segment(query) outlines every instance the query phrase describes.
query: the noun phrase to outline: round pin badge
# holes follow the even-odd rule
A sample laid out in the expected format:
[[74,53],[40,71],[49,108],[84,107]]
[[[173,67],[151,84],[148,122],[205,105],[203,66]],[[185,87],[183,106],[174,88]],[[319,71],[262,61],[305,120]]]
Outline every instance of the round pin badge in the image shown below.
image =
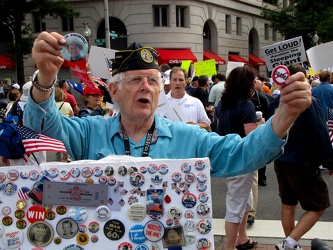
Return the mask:
[[85,181],[85,183],[92,184],[94,183],[94,180],[91,178],[87,178]]
[[67,246],[62,250],[84,250],[84,248],[77,244],[71,244]]
[[11,212],[11,208],[8,206],[4,206],[2,209],[2,214],[5,215],[9,215]]
[[165,231],[163,224],[160,221],[156,220],[151,220],[147,222],[144,227],[144,232],[145,236],[148,240],[152,242],[156,242],[162,239],[164,235],[164,231]]
[[171,207],[170,207],[167,214],[168,214],[168,218],[172,220],[178,220],[182,217],[182,213],[181,209],[177,206],[173,206]]
[[81,170],[81,174],[84,178],[88,178],[92,176],[93,172],[92,168],[85,166],[87,167],[85,167]]
[[139,244],[141,245],[137,245],[135,249],[136,250],[149,250],[149,247],[148,246],[144,244]]
[[109,186],[115,186],[117,182],[116,178],[112,176],[108,178],[107,182]]
[[35,181],[39,179],[39,171],[35,170],[31,170],[29,173],[29,179],[33,181]]
[[128,199],[128,204],[131,205],[138,202],[138,197],[132,195],[132,197],[131,195]]
[[63,46],[60,52],[61,55],[65,60],[73,62],[79,61],[85,58],[88,52],[88,43],[86,39],[81,35],[77,33],[69,33],[64,36],[66,40],[66,46]]
[[71,176],[74,178],[78,178],[80,175],[80,169],[77,167],[73,167],[70,171]]
[[151,250],[162,250],[162,246],[161,248],[160,244],[156,243],[152,243],[150,249]]
[[21,199],[16,202],[16,207],[17,209],[21,209],[21,210],[25,208],[27,203],[26,202],[25,200]]
[[167,174],[169,170],[168,166],[165,164],[161,164],[159,167],[159,173],[163,175]]
[[48,170],[42,170],[41,169],[40,174],[41,177],[45,176],[49,176]]
[[123,242],[119,244],[117,249],[120,250],[126,249],[127,250],[133,250],[132,245],[128,242]]
[[163,179],[162,175],[159,173],[154,173],[150,178],[150,180],[153,184],[158,185],[160,185],[162,183]]
[[4,182],[6,179],[6,174],[2,172],[0,172],[0,184]]
[[20,219],[24,218],[25,214],[24,210],[22,209],[17,209],[14,213],[15,218]]
[[143,185],[145,181],[144,175],[141,173],[137,172],[133,172],[130,177],[130,183],[135,187],[139,187]]
[[198,182],[196,186],[196,187],[199,192],[203,192],[206,191],[207,187],[207,184],[206,183],[202,183]]
[[59,171],[58,168],[53,167],[48,170],[49,176],[49,177],[54,178],[55,178],[59,175]]
[[13,218],[10,216],[7,215],[3,217],[2,220],[2,224],[5,226],[10,226],[13,222]]
[[143,204],[139,203],[133,203],[133,204],[129,206],[128,211],[127,213],[130,220],[137,222],[141,221],[145,218],[146,214],[146,208]]
[[173,225],[174,221],[170,219],[167,219],[166,221],[166,225],[170,227],[171,226]]
[[57,245],[61,244],[62,241],[60,237],[55,237],[54,239],[54,243]]
[[101,221],[105,221],[109,219],[111,215],[111,211],[107,206],[103,205],[101,206],[100,206],[96,209],[95,214],[96,218]]
[[102,171],[101,167],[97,166],[93,168],[93,175],[96,177],[100,177],[103,173],[103,169]]
[[211,248],[211,243],[209,239],[205,237],[201,238],[199,238],[196,243],[197,250],[210,250]]
[[19,229],[24,229],[26,227],[27,223],[24,219],[20,219],[16,221],[16,227]]
[[125,176],[126,175],[128,171],[126,166],[119,166],[118,170],[118,174],[121,176]]
[[22,244],[24,236],[23,232],[19,229],[15,228],[11,227],[13,228],[8,228],[4,233],[2,237],[2,239],[4,246],[10,248],[10,249],[15,248],[17,248]]
[[134,166],[132,166],[128,168],[128,174],[131,176],[133,173],[138,172],[138,168]]
[[65,239],[70,239],[74,237],[78,232],[79,231],[79,227],[76,221],[68,217],[64,218],[61,218],[63,219],[59,220],[56,226],[56,230],[59,236]]
[[104,229],[103,230],[105,235],[109,240],[113,240],[114,241],[119,240],[124,236],[125,232],[125,228],[124,224],[120,221],[116,219],[110,219],[112,220],[108,220],[104,225]]
[[8,171],[7,174],[7,178],[12,181],[14,181],[18,179],[19,177],[19,172],[17,170],[13,169],[12,169]]
[[97,235],[92,235],[91,238],[91,242],[94,243],[98,242],[99,238],[99,236]]
[[197,199],[195,195],[192,193],[188,192],[184,194],[182,198],[182,204],[187,208],[192,208],[196,205],[197,201]]
[[15,182],[11,181],[7,181],[2,184],[2,189],[3,193],[7,195],[11,195],[15,193],[17,190],[17,184],[16,186]]
[[202,203],[206,203],[208,201],[209,197],[207,193],[203,192],[201,192],[198,196],[199,201]]
[[90,222],[88,226],[88,230],[92,233],[95,233],[99,231],[99,223],[95,221],[91,221],[93,222]]
[[198,216],[201,217],[205,218],[206,217],[210,214],[210,210],[211,210],[208,204],[204,203],[200,204],[197,207],[196,211]]
[[200,160],[199,160],[195,162],[195,168],[200,171],[204,169],[205,168],[205,164],[204,161]]
[[190,163],[186,162],[181,165],[181,170],[185,173],[187,173],[191,171],[191,167]]
[[187,219],[193,219],[194,218],[194,214],[193,211],[189,210],[186,210],[184,213],[184,217]]
[[182,180],[182,176],[181,173],[177,172],[174,172],[171,177],[174,182],[180,182]]
[[201,234],[206,234],[210,232],[212,228],[212,224],[210,220],[206,219],[202,220],[200,220],[197,224],[197,231]]
[[87,226],[85,224],[81,223],[82,224],[78,224],[79,230],[79,232],[83,233],[81,232],[86,232],[87,230]]
[[108,183],[108,178],[105,176],[101,176],[98,178],[98,182],[101,184],[105,184]]
[[53,220],[54,219],[56,215],[54,211],[50,210],[46,211],[46,216],[45,214],[46,218],[46,219],[51,220]]
[[88,234],[84,233],[78,233],[76,237],[76,240],[79,245],[84,245],[88,244],[89,240],[89,238]]
[[35,246],[40,247],[44,247],[50,244],[53,239],[53,235],[54,235],[53,229],[51,225],[43,221],[39,221],[32,223],[29,227],[27,231],[27,236],[30,243]]
[[197,223],[196,223],[194,219],[187,219],[184,224],[184,229],[187,231],[193,232],[196,228]]
[[151,174],[153,174],[157,172],[158,168],[159,167],[155,164],[149,164],[148,168],[148,172]]
[[67,169],[64,169],[60,170],[60,179],[63,180],[68,180],[70,178],[70,174]]
[[31,223],[33,223],[37,221],[41,221],[45,220],[45,211],[44,207],[43,207],[39,205],[34,205],[29,207],[26,214],[27,220]]
[[195,182],[196,178],[195,174],[192,172],[188,172],[190,173],[186,173],[185,176],[185,180],[187,183],[191,183]]
[[196,241],[196,237],[194,233],[192,232],[187,232],[185,235],[185,241],[190,244],[194,243]]
[[207,175],[205,173],[199,172],[201,173],[197,174],[197,181],[201,183],[203,183],[207,181]]
[[146,238],[144,234],[144,226],[140,224],[135,224],[137,225],[132,226],[129,230],[128,234],[131,241],[136,244],[140,244],[145,242],[146,240]]
[[66,213],[67,212],[67,208],[65,206],[61,205],[56,208],[56,212],[60,215],[62,215]]
[[74,206],[69,209],[68,214],[69,217],[74,220],[78,223],[82,223],[83,222],[87,219],[88,213],[87,209],[84,207],[78,206]]
[[114,173],[114,168],[111,166],[107,166],[104,170],[105,175],[108,176],[112,176]]
[[20,172],[20,177],[23,179],[27,179],[29,177],[29,173],[25,170],[24,170]]
[[140,172],[143,174],[145,174],[147,172],[147,168],[145,166],[141,166],[140,168]]
[[290,73],[287,67],[283,65],[277,65],[272,71],[271,77],[272,77],[273,82],[280,86],[286,85],[285,84],[286,79],[290,76]]

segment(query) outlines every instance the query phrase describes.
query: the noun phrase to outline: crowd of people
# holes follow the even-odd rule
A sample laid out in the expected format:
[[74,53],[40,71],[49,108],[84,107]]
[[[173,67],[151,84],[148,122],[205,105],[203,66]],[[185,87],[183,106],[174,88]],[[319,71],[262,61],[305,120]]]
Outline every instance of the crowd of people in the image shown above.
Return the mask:
[[[277,88],[250,66],[237,67],[227,76],[220,72],[211,77],[204,75],[189,78],[184,68],[158,64],[158,55],[155,49],[134,43],[124,51],[118,51],[113,61],[112,78],[107,81],[107,87],[93,89],[86,86],[83,92],[83,106],[79,107],[75,98],[70,92],[67,80],[53,83],[64,60],[59,53],[66,41],[61,34],[43,32],[36,38],[32,51],[32,57],[39,71],[32,80],[25,84],[30,87],[25,96],[14,89],[9,93],[12,103],[26,96],[23,115],[23,123],[34,130],[59,140],[65,144],[68,154],[73,160],[90,159],[98,160],[111,154],[137,156],[148,156],[152,158],[183,158],[210,157],[212,177],[226,177],[228,190],[226,200],[226,250],[238,249],[242,250],[254,248],[257,242],[249,238],[246,232],[247,223],[254,224],[258,197],[258,185],[267,186],[265,173],[266,165],[273,161],[277,177],[282,207],[282,224],[287,239],[277,245],[277,249],[301,249],[299,240],[318,220],[330,203],[327,187],[321,176],[320,167],[327,168],[332,175],[333,167],[333,152],[326,123],[329,108],[333,108],[333,87],[330,83],[330,72],[322,71],[320,77],[321,84],[311,90],[311,85],[300,66],[290,67],[291,76],[287,79],[284,87]],[[186,118],[183,123],[175,123],[156,114],[159,95],[163,89],[170,105],[178,105]],[[297,224],[294,223],[296,206],[298,201],[306,211]],[[113,116],[113,109],[102,104],[107,98],[119,112]],[[319,129],[321,137],[315,136],[312,125]],[[309,150],[314,145],[322,145],[316,150]],[[40,115],[41,108],[46,115]],[[258,112],[263,116],[258,118]],[[58,84],[54,90],[54,84]]]

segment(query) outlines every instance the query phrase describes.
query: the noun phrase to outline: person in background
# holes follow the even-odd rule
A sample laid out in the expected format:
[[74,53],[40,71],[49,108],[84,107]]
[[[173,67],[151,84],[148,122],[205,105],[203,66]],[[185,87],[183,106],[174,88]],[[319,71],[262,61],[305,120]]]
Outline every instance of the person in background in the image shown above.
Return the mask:
[[7,104],[6,108],[6,112],[5,116],[7,115],[15,101],[19,100],[21,94],[20,93],[18,89],[14,88],[15,89],[11,89],[8,93],[8,99],[11,101]]
[[169,70],[170,70],[170,66],[167,64],[160,64],[159,66],[159,70],[161,74],[161,77],[166,78],[166,76],[164,76],[164,73]]
[[[214,106],[215,109],[217,107],[222,95],[223,89],[224,91],[225,80],[226,78],[224,74],[220,73],[219,72],[216,76],[215,81],[217,82],[212,88],[209,94],[208,100],[209,104],[210,105]],[[216,129],[217,124],[217,120],[215,116],[214,119],[212,123],[211,124],[211,129],[213,132],[217,132],[217,127]]]
[[[318,98],[312,97],[312,103],[306,110],[301,113],[294,123],[289,132],[289,137],[283,154],[274,161],[274,168],[278,182],[279,194],[282,203],[281,218],[282,225],[286,238],[281,242],[275,245],[277,250],[298,250],[302,249],[299,241],[316,223],[331,204],[327,185],[322,176],[319,165],[329,169],[329,174],[332,175],[333,171],[333,151],[330,140],[326,123]],[[305,70],[299,63],[288,66],[291,77],[298,72],[307,75]],[[272,116],[277,111],[280,99],[284,96],[281,93],[270,105],[269,109]],[[305,212],[299,218],[297,223],[295,223],[295,215],[298,201]]]
[[1,80],[0,83],[0,98],[5,98],[6,97],[5,94],[3,84]]
[[170,81],[170,77],[169,79],[171,70],[170,68],[169,70],[165,71],[163,75],[163,79],[164,89],[165,94],[168,94],[170,92],[171,88]]
[[77,116],[80,109],[79,108],[77,104],[77,102],[74,96],[69,91],[69,85],[67,81],[65,80],[61,80],[58,85],[62,90],[65,93],[66,97],[64,101],[70,103],[71,106],[73,110],[74,114],[75,115]]
[[[217,125],[217,131],[219,135],[225,136],[229,134],[237,134],[244,139],[247,135],[252,131],[265,122],[264,118],[257,122],[256,113],[254,105],[250,99],[254,89],[254,85],[257,72],[254,68],[247,66],[234,68],[230,73],[226,81],[224,90],[222,94],[221,101],[216,109]],[[248,214],[252,207],[252,196],[251,191],[254,178],[254,171],[249,173],[227,178],[226,212],[225,221],[226,241],[225,246],[226,250],[234,250],[236,245],[237,249],[242,250],[254,248],[257,242],[249,238],[247,234],[246,229]]]
[[[196,158],[209,157],[211,165],[211,176],[216,177],[222,177],[233,176],[255,171],[259,166],[273,160],[280,155],[287,140],[287,133],[293,123],[300,113],[311,104],[311,92],[303,74],[293,75],[286,80],[286,86],[281,90],[282,94],[279,108],[273,117],[244,138],[234,134],[220,136],[195,126],[162,118],[155,114],[162,83],[159,71],[157,53],[155,49],[135,43],[131,44],[126,50],[116,52],[113,62],[113,76],[109,81],[109,88],[114,102],[121,111],[115,116],[104,119],[100,116],[94,116],[83,120],[76,117],[68,118],[62,115],[56,107],[52,88],[57,74],[64,60],[60,55],[60,51],[66,40],[61,34],[54,32],[41,32],[36,39],[32,51],[32,58],[39,71],[34,74],[34,86],[31,91],[24,113],[24,121],[27,126],[54,138],[63,141],[68,152],[74,160],[88,159],[95,160],[103,158],[109,155],[128,155],[134,157],[147,156],[153,159],[161,159]],[[180,77],[184,83],[186,78]],[[41,116],[41,112],[46,115]]]
[[270,85],[268,80],[265,76],[260,75],[258,76],[258,80],[260,80],[263,84],[262,88],[262,92],[267,94],[271,96],[272,94],[271,89],[270,91],[270,86],[268,85]]
[[68,117],[73,117],[74,115],[74,113],[72,108],[69,103],[64,101],[66,97],[65,93],[63,92],[61,88],[57,87],[55,89],[55,98],[56,104],[58,108],[62,114]]
[[198,86],[198,81],[199,77],[198,76],[194,76],[191,81],[191,85],[190,86],[187,90],[187,93],[191,95],[193,95],[193,93],[196,89]]

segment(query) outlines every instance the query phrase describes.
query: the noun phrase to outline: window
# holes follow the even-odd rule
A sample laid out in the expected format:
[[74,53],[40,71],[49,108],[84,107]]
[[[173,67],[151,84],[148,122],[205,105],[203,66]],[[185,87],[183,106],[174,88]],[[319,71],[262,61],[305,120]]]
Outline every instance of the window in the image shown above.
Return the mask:
[[231,17],[230,15],[226,15],[226,23],[225,23],[226,25],[225,30],[226,28],[226,33],[229,34],[231,34],[232,30]]
[[237,16],[236,23],[236,34],[239,36],[243,35],[242,34],[242,19],[238,17]]
[[264,3],[266,3],[277,6],[278,4],[278,0],[263,0]]
[[265,35],[265,40],[269,40],[269,25],[267,24],[265,24],[264,33],[265,31],[264,37]]
[[169,10],[168,6],[164,5],[162,6],[153,6],[154,16],[154,26],[161,27],[167,27],[169,24],[169,17],[168,19]]
[[46,30],[45,17],[44,15],[40,15],[39,13],[33,13],[33,17],[34,31],[36,33],[41,32]]
[[189,20],[188,7],[184,6],[176,6],[176,27],[186,27],[190,26],[187,24],[189,23],[188,20]]
[[277,31],[276,30],[272,30],[272,40],[275,41],[277,40]]
[[62,19],[62,31],[74,31],[74,21],[73,17],[64,17],[60,18]]

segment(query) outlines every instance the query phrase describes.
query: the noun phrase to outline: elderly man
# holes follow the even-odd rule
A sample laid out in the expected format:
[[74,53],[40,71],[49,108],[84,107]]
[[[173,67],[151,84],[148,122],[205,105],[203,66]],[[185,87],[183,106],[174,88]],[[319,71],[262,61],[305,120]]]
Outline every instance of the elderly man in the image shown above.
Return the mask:
[[233,176],[249,172],[254,170],[279,156],[286,142],[286,137],[288,130],[300,113],[311,104],[311,95],[310,88],[303,74],[296,74],[287,79],[285,87],[281,90],[282,94],[279,108],[271,119],[244,138],[234,134],[220,136],[195,126],[160,118],[155,113],[162,84],[157,61],[157,53],[152,47],[144,47],[133,44],[124,51],[117,52],[113,64],[113,77],[110,81],[109,88],[114,102],[118,104],[120,111],[117,116],[104,119],[100,116],[81,119],[74,117],[70,119],[61,115],[55,104],[53,93],[53,85],[59,69],[64,61],[59,52],[66,42],[63,36],[55,32],[49,33],[43,32],[36,38],[32,51],[33,59],[39,71],[34,77],[33,86],[24,114],[24,121],[27,126],[45,134],[63,141],[69,154],[75,159],[99,159],[111,154],[138,156],[148,156],[152,158],[180,158],[209,157],[212,168],[211,172],[212,176]]

